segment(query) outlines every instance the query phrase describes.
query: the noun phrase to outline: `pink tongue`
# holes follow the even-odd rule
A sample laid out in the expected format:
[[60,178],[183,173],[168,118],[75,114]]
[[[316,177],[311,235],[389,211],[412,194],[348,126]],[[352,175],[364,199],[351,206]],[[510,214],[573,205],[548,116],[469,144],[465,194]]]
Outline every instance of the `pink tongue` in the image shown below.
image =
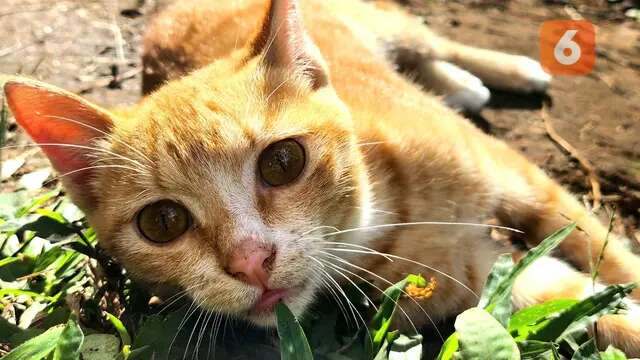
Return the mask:
[[287,293],[287,289],[275,289],[273,290],[268,290],[264,292],[258,302],[254,306],[252,310],[255,312],[266,312],[271,311],[276,304],[285,297]]

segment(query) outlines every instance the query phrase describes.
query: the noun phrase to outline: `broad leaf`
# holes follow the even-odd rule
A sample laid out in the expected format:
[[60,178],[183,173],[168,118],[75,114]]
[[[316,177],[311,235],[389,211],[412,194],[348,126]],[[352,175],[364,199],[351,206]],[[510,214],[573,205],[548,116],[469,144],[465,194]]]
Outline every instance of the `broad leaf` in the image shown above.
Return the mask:
[[82,345],[84,339],[84,335],[80,327],[74,319],[70,318],[59,339],[53,355],[53,360],[74,360],[79,359]]
[[458,334],[459,348],[459,354],[462,359],[482,359],[491,353],[491,359],[496,360],[516,360],[520,359],[519,348],[513,339],[502,325],[486,311],[480,308],[472,308],[462,313],[456,318],[455,327]]
[[600,353],[601,359],[604,360],[627,360],[627,358],[625,354],[621,351],[610,345],[605,351]]
[[448,360],[453,359],[454,355],[457,351],[459,347],[458,334],[459,333],[455,332],[449,336],[441,348],[436,360]]
[[120,342],[116,336],[108,334],[94,334],[86,336],[81,350],[82,358],[84,360],[117,360],[120,352],[119,348]]
[[305,335],[298,321],[286,305],[282,303],[278,303],[276,306],[277,328],[280,339],[280,348],[282,360],[309,360],[314,359]]
[[[482,292],[478,307],[485,308],[489,304],[489,300],[503,281],[508,281],[509,275],[513,268],[514,265],[511,254],[502,254],[494,264]],[[512,310],[512,303],[510,295],[497,299],[490,312],[505,328],[508,325]],[[511,293],[511,288],[509,288],[509,293]]]

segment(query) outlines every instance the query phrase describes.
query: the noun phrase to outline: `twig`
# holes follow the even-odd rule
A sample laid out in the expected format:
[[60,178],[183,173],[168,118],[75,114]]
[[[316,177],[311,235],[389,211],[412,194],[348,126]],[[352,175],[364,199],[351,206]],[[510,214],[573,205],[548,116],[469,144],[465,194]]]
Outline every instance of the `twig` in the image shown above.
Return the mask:
[[592,211],[597,211],[601,205],[602,195],[596,170],[589,160],[584,157],[579,151],[560,135],[553,127],[549,119],[549,116],[547,112],[547,106],[543,105],[541,112],[541,116],[545,125],[546,130],[550,138],[574,158],[586,172],[592,189],[593,197],[593,207]]

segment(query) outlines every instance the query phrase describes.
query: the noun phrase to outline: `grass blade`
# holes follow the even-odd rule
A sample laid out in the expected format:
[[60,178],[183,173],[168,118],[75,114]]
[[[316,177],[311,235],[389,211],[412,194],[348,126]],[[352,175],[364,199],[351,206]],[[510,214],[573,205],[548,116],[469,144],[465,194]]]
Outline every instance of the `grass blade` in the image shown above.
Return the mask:
[[53,351],[56,347],[59,339],[66,326],[59,325],[49,329],[40,335],[29,340],[18,346],[4,357],[3,360],[41,359],[45,357]]
[[537,246],[529,251],[512,269],[509,274],[505,277],[495,286],[495,290],[490,294],[483,294],[487,299],[484,308],[491,313],[497,304],[504,304],[506,298],[510,299],[511,295],[511,290],[514,282],[518,275],[520,275],[525,268],[539,258],[548,254],[564,240],[576,227],[576,223],[572,223],[557,231],[545,239]]
[[572,355],[572,360],[601,360],[601,357],[597,349],[595,344],[594,339],[590,339],[580,346],[576,352]]
[[550,320],[542,327],[528,336],[527,340],[554,341],[559,342],[577,331],[581,331],[596,320],[602,315],[616,311],[621,303],[623,298],[635,288],[635,284],[629,284],[627,285],[612,285],[608,286],[602,291],[589,297],[577,303]]

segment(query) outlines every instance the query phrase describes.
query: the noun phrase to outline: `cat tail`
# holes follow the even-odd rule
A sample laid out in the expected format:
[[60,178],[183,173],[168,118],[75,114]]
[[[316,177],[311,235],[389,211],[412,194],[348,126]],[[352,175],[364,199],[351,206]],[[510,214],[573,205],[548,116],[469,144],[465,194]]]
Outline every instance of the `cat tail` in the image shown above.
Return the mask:
[[[517,279],[513,289],[513,299],[515,307],[520,308],[554,299],[582,299],[604,288],[604,284],[640,283],[640,257],[632,253],[621,238],[614,233],[591,213],[570,193],[523,157],[501,144],[491,148],[499,152],[501,165],[493,169],[492,177],[503,195],[496,214],[501,223],[523,230],[523,239],[528,247],[536,246],[546,237],[572,222],[578,226],[558,247],[556,257],[545,257],[535,262]],[[636,289],[625,302],[628,308],[627,313],[607,315],[598,320],[596,338],[601,349],[611,344],[625,351],[629,356],[640,357],[640,290]],[[598,278],[595,282],[590,275],[595,267]]]

